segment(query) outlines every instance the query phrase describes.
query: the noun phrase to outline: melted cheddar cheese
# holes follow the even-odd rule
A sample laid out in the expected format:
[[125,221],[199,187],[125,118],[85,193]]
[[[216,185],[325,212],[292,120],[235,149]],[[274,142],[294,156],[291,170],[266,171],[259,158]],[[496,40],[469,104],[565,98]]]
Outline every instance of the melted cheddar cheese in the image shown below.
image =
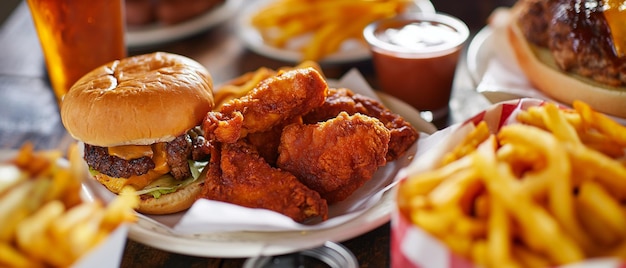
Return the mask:
[[609,27],[612,36],[614,49],[618,57],[626,57],[626,0],[604,0],[604,9],[603,13]]
[[111,155],[116,156],[123,159],[128,160],[136,159],[142,157],[147,156],[151,158],[153,157],[153,151],[152,146],[148,145],[125,145],[123,146],[108,147],[108,153]]
[[132,145],[109,147],[109,154],[128,160],[135,159],[146,156],[151,157],[151,158],[155,164],[155,168],[150,170],[145,174],[136,176],[132,176],[114,184],[119,184],[123,181],[122,185],[117,185],[120,189],[124,186],[129,185],[133,186],[137,190],[142,189],[148,185],[157,178],[168,173],[170,169],[166,159],[167,155],[165,149],[166,143],[158,143],[151,145]]
[[162,175],[167,174],[170,170],[169,166],[166,160],[167,155],[166,154],[165,147],[166,143],[158,143],[151,145],[153,153],[152,159],[155,164],[155,168],[142,175],[129,177],[126,181],[126,185],[132,185],[137,189],[141,189],[148,185],[155,179]]

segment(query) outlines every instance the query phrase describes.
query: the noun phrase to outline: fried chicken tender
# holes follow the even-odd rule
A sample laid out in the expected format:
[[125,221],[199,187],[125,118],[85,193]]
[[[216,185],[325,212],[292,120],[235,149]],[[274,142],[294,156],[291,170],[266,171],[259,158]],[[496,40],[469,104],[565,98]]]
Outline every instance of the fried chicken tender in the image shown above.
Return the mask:
[[277,125],[303,115],[323,104],[329,87],[322,75],[312,67],[286,71],[261,81],[253,90],[246,95],[238,99],[233,99],[223,105],[219,112],[209,112],[202,124],[205,134],[209,139],[227,143],[233,143],[251,133],[266,131]]
[[325,221],[328,216],[328,207],[326,202],[320,195],[303,184],[292,174],[272,167],[263,160],[252,146],[242,141],[221,144],[221,150],[216,148],[212,154],[201,197],[209,199],[226,202],[252,208],[262,208],[272,210],[284,214],[297,222],[301,222],[318,217]]
[[267,131],[262,132],[250,133],[244,138],[246,142],[256,148],[260,156],[264,158],[267,163],[275,167],[278,156],[278,149],[280,142],[281,135],[283,128],[287,125],[295,123],[298,124],[302,124],[302,118],[298,117],[291,121],[288,121],[283,124],[278,125]]
[[329,120],[312,125],[292,124],[285,127],[282,132],[277,163],[278,167],[293,174],[308,187],[318,192],[330,204],[344,200],[371,178],[379,166],[386,165],[386,157],[390,136],[389,130],[378,119],[360,114],[349,115],[345,112],[341,112],[337,117]]
[[323,105],[306,114],[303,118],[304,124],[311,124],[324,121],[333,118],[343,111],[349,114],[361,113],[379,119],[385,126],[389,130],[391,135],[387,155],[387,161],[394,161],[404,154],[415,142],[419,137],[419,132],[407,121],[401,116],[391,111],[378,101],[360,94],[356,94],[349,89],[343,88],[336,89],[332,88],[328,90],[328,94]]

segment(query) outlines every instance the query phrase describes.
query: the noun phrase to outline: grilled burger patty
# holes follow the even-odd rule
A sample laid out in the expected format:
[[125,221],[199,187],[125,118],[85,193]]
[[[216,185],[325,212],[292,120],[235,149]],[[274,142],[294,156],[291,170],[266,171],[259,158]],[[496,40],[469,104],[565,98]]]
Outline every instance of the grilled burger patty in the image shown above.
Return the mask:
[[[144,156],[139,158],[128,160],[109,154],[107,147],[103,147],[85,144],[85,153],[84,158],[89,166],[98,171],[111,177],[124,178],[146,174],[150,170],[155,168],[155,163],[150,157]],[[167,163],[170,168],[170,172],[175,179],[182,180],[192,175],[187,160],[190,159],[197,161],[205,160],[209,155],[209,148],[210,144],[205,140],[203,136],[194,131],[190,131],[177,137],[166,144]]]
[[613,43],[606,20],[603,13],[603,1],[595,0],[586,0],[582,6],[579,1],[567,0],[530,0],[518,18],[517,22],[528,40],[538,46],[550,49],[557,65],[563,70],[587,77],[601,83],[613,86],[626,86],[626,58],[619,58],[613,48]]

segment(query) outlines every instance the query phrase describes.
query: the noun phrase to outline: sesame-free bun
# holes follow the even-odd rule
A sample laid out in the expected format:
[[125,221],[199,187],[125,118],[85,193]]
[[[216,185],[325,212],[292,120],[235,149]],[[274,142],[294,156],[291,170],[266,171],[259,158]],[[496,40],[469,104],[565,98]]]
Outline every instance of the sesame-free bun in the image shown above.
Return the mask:
[[166,142],[199,124],[213,106],[212,79],[205,67],[193,60],[183,56],[161,52],[157,52],[112,61],[93,70],[77,81],[63,98],[61,105],[61,115],[64,126],[73,137],[88,144],[106,147],[122,145],[146,145],[158,142]]
[[626,118],[626,88],[622,87],[615,87],[599,83],[585,77],[571,73],[564,72],[558,68],[551,53],[547,48],[543,48],[530,44],[525,37],[516,21],[520,10],[514,6],[511,12],[511,17],[510,22],[507,28],[507,39],[514,53],[517,63],[533,86],[555,100],[571,106],[574,100],[581,100],[586,102],[597,111],[622,118]]

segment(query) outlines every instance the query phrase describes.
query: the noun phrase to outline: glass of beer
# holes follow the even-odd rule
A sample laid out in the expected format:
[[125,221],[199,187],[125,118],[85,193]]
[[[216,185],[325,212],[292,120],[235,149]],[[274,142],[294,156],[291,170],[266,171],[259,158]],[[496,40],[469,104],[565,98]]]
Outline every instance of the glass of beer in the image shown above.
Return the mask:
[[124,38],[125,29],[123,0],[27,0],[32,17],[45,58],[49,78],[59,105],[63,96],[79,78],[91,70],[108,62],[126,57],[127,53]]

